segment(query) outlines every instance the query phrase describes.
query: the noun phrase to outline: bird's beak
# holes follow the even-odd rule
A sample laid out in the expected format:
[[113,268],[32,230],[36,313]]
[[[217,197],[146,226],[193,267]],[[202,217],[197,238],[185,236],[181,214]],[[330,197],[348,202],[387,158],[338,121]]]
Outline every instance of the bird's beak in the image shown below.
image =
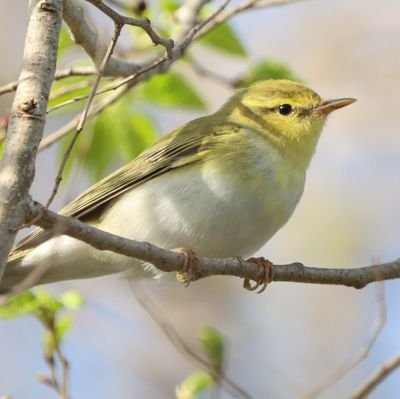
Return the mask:
[[343,98],[341,99],[325,100],[319,107],[315,108],[315,111],[322,116],[325,116],[329,114],[333,111],[338,109],[349,105],[355,102],[356,100],[357,99],[349,98]]

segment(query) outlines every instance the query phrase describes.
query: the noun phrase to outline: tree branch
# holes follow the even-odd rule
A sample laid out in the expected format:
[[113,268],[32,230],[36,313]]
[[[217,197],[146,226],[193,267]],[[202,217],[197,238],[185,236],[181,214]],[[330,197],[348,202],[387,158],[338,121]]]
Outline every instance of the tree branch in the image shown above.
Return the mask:
[[298,2],[305,1],[305,0],[250,0],[245,0],[245,1],[229,9],[222,13],[203,29],[198,33],[198,37],[202,37],[217,26],[227,21],[235,16],[240,13],[251,10],[263,8],[271,8],[290,4]]
[[[96,66],[99,65],[105,54],[107,49],[107,43],[101,39],[99,34],[86,18],[86,15],[78,1],[74,0],[64,1],[64,11],[63,18],[68,25],[73,35],[75,42],[81,45],[94,62]],[[116,12],[99,0],[86,0],[107,15],[116,23],[123,25],[127,24],[142,27],[150,37],[154,44],[160,44],[165,47],[169,56],[173,47],[173,41],[160,38],[151,27],[149,20],[145,19],[135,19],[123,16]],[[128,76],[140,70],[143,66],[131,61],[128,61],[112,56],[109,60],[104,71],[104,76]]]
[[[45,137],[41,142],[39,146],[38,151],[43,150],[55,143],[64,137],[77,127],[78,124],[81,119],[83,111],[77,115],[69,122],[56,131]],[[111,95],[106,98],[95,106],[89,113],[89,117],[93,117],[99,114],[103,111],[110,105],[119,100],[126,92],[130,87],[126,86]],[[87,98],[87,96],[84,97]]]
[[129,25],[139,27],[145,31],[155,46],[156,45],[160,45],[164,47],[169,58],[171,58],[172,53],[172,49],[174,45],[174,41],[171,39],[163,39],[152,29],[150,20],[146,18],[142,19],[137,19],[125,16],[120,14],[107,5],[101,0],[85,0],[100,10],[109,17],[113,20],[115,25],[120,25],[122,30],[123,25]]
[[[95,68],[91,67],[72,67],[63,69],[56,71],[54,76],[54,80],[60,80],[68,77],[75,76],[88,76],[96,74]],[[19,81],[13,81],[0,87],[0,95],[8,93],[13,92],[17,89]]]
[[[120,98],[123,94],[137,83],[144,80],[148,79],[152,76],[167,71],[173,63],[177,61],[183,54],[194,38],[197,32],[215,18],[226,6],[230,0],[225,0],[223,4],[212,14],[208,18],[194,26],[172,50],[172,58],[169,58],[164,55],[138,70],[134,73],[98,92],[96,95],[102,94],[111,91],[119,90],[122,86],[123,89],[107,99],[107,98],[90,112],[90,117],[94,116],[100,113],[109,105]],[[42,140],[39,147],[39,151],[44,149],[53,144],[69,133],[75,128],[79,121],[82,114],[80,114],[64,126]],[[52,108],[49,111],[74,102],[86,99],[89,95],[83,95]],[[107,64],[108,65],[112,60],[112,56]]]
[[47,103],[51,86],[55,72],[59,33],[61,28],[62,18],[62,0],[31,0],[30,5],[30,17],[28,25],[24,50],[22,70],[20,74],[18,87],[12,105],[3,155],[0,164],[0,281],[4,270],[8,254],[12,246],[16,233],[10,229],[25,222],[26,216],[19,204],[27,198],[34,175],[34,165],[37,149],[42,136],[45,123]]
[[372,391],[381,383],[393,372],[400,367],[400,355],[396,355],[396,356],[387,362],[381,365],[379,369],[357,392],[351,396],[351,399],[363,399],[367,398]]
[[[377,293],[378,315],[374,323],[373,324],[371,334],[365,345],[363,346],[332,372],[327,375],[316,385],[307,392],[300,396],[299,399],[317,399],[321,394],[347,375],[350,371],[354,369],[369,356],[371,350],[375,344],[383,329],[386,323],[387,318],[387,314],[384,283],[382,281],[377,287]],[[378,269],[375,270],[377,282],[381,280]]]
[[[50,211],[44,211],[43,206],[37,203],[30,203],[25,207],[32,218],[39,213],[43,213],[42,218],[36,224],[43,228],[50,228],[56,225],[59,234],[65,234],[88,243],[99,250],[109,250],[126,256],[133,257],[151,263],[160,270],[166,272],[181,272],[188,259],[184,254],[177,252],[160,248],[150,243],[130,240],[98,229],[73,218],[62,216]],[[331,268],[309,267],[299,263],[273,265],[271,280],[275,281],[348,286],[359,289],[373,282],[392,279],[400,278],[400,259],[391,262],[357,268]],[[190,263],[191,280],[195,281],[206,277],[218,275],[233,276],[258,281],[260,276],[260,267],[256,264],[237,257],[223,259],[201,258],[195,256]]]

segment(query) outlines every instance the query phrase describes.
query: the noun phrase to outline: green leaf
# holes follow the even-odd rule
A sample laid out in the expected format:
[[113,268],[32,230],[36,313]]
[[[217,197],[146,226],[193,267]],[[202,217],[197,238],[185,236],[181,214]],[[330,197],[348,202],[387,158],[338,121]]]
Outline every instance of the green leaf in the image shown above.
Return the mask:
[[246,51],[238,36],[236,34],[230,25],[226,23],[222,23],[213,29],[204,36],[199,42],[207,46],[213,47],[215,49],[228,54],[242,57],[246,56]]
[[[158,136],[158,130],[152,121],[149,116],[131,110],[132,99],[128,97],[109,107],[96,118],[88,123],[75,144],[68,162],[64,170],[63,179],[65,183],[71,175],[72,166],[77,167],[83,167],[93,181],[97,181],[102,177],[113,162],[126,162],[131,160],[154,142]],[[70,142],[71,138],[70,136],[63,139],[59,148],[59,159],[61,160]]]
[[257,63],[249,69],[249,70],[239,81],[236,86],[239,87],[245,87],[256,81],[260,80],[271,79],[287,79],[300,82],[302,81],[287,65],[281,62],[276,60],[271,59],[269,60],[264,60]]
[[40,288],[34,291],[25,291],[11,298],[7,304],[0,307],[0,318],[14,318],[26,315],[33,315],[41,321],[45,323],[49,320],[55,318],[57,312],[66,307],[64,303],[52,294],[42,288]]
[[[115,159],[114,142],[119,131],[118,127],[120,124],[113,114],[113,106],[100,116],[90,123],[90,130],[86,132],[83,132],[84,137],[77,144],[77,150],[78,160],[84,168],[92,180],[95,181],[99,180],[105,173],[105,172]],[[113,124],[115,119],[115,127]]]
[[68,315],[63,315],[65,316],[61,316],[55,321],[54,326],[55,335],[57,340],[57,344],[61,343],[66,333],[68,332],[71,327],[73,322],[73,318],[72,317]]
[[211,363],[216,370],[220,370],[222,367],[224,358],[225,342],[225,338],[215,329],[211,327],[207,326],[202,331],[200,335],[200,342]]
[[84,302],[83,296],[82,295],[79,291],[75,290],[70,290],[61,295],[61,296],[60,300],[66,309],[74,310],[78,310],[79,309],[83,306]]
[[146,115],[135,112],[130,112],[129,118],[130,128],[123,130],[121,136],[122,140],[118,140],[116,144],[119,149],[120,154],[128,161],[132,160],[144,150],[154,143],[158,136],[158,130],[150,118]]
[[199,109],[204,109],[205,106],[203,101],[193,88],[181,75],[169,72],[171,73],[156,76],[142,86],[141,93],[142,98],[147,101],[158,105],[165,106],[179,107]]
[[39,312],[45,315],[45,319],[42,321],[46,321],[49,317],[54,318],[56,314],[59,310],[63,309],[64,307],[63,303],[56,297],[51,293],[42,288],[38,288],[35,292],[36,297],[39,307]]
[[0,307],[0,318],[5,319],[9,319],[31,314],[39,308],[39,304],[35,295],[30,291],[25,291],[13,297],[4,305]]
[[112,162],[117,160],[130,161],[156,140],[157,134],[157,130],[148,116],[134,112],[130,108],[130,99],[126,99],[109,108],[96,119],[91,145],[87,153],[86,158],[85,167],[95,180],[101,177]]
[[200,394],[213,387],[214,383],[214,379],[210,374],[206,372],[201,371],[191,374],[176,390],[176,399],[196,399]]

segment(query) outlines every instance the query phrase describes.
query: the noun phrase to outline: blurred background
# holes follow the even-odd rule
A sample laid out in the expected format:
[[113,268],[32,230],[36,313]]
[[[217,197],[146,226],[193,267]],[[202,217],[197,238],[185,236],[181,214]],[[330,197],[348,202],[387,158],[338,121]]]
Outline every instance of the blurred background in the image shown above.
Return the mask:
[[[400,3],[395,0],[380,2],[369,0],[315,0],[238,15],[231,24],[247,50],[246,57],[226,56],[199,48],[195,54],[208,69],[232,79],[244,72],[250,63],[267,58],[278,59],[289,67],[324,98],[355,97],[359,102],[332,115],[328,122],[309,170],[304,195],[293,217],[259,253],[276,263],[300,261],[309,266],[355,267],[393,260],[399,256],[400,136],[398,127],[400,102]],[[199,333],[205,324],[217,328],[227,340],[225,373],[255,398],[299,398],[319,384],[323,378],[360,353],[369,340],[379,316],[378,288],[375,284],[359,291],[350,288],[281,283],[272,283],[261,296],[243,290],[238,279],[217,277],[194,283],[185,289],[177,283],[140,282],[141,288],[192,349],[197,350]],[[74,315],[75,321],[63,347],[71,367],[71,398],[173,398],[176,386],[199,367],[174,347],[144,309],[137,303],[127,282],[118,275],[91,280],[60,283],[48,287],[55,293],[76,287],[85,295],[86,306]],[[56,394],[35,380],[36,373],[47,369],[42,357],[41,341],[42,327],[34,318],[27,317],[11,321],[0,321],[0,394],[7,394],[14,398],[53,398]],[[399,282],[385,282],[387,321],[368,358],[332,387],[320,394],[319,398],[347,398],[382,364],[400,351]],[[0,53],[4,55],[0,73],[0,86],[16,79],[20,70],[27,16],[27,2],[4,1],[0,1]],[[165,133],[196,116],[216,110],[233,91],[216,81],[188,72],[188,76],[207,105],[206,111],[172,109],[156,106],[150,110],[161,132]],[[45,202],[51,191],[59,157],[57,147],[40,153],[37,161],[36,178],[32,191],[34,198]],[[76,172],[58,196],[52,208],[59,209],[91,183],[84,173]],[[398,370],[374,391],[370,398],[398,398],[400,379]],[[68,121],[72,115],[62,114],[49,120],[45,131],[50,133]],[[0,96],[0,116],[11,106],[12,95]],[[223,391],[222,398],[232,397]]]

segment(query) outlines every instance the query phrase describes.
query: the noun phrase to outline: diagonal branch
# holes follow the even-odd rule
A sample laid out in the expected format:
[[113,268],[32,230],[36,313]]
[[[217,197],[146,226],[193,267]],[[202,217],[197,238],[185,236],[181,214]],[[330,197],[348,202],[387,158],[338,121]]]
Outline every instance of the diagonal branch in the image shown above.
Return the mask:
[[372,391],[388,377],[393,372],[400,367],[400,355],[396,355],[395,357],[380,366],[380,368],[376,372],[356,393],[351,396],[351,399],[366,399]]
[[245,1],[229,9],[222,13],[203,29],[199,32],[198,36],[201,37],[205,35],[217,26],[229,20],[235,16],[243,12],[263,8],[270,8],[287,5],[299,2],[306,1],[306,0],[249,0],[245,0]]
[[[359,349],[357,353],[346,360],[343,364],[321,380],[317,385],[300,397],[300,399],[316,399],[325,391],[344,377],[352,370],[354,369],[369,356],[370,352],[381,333],[386,323],[387,318],[387,314],[384,283],[382,282],[377,287],[378,291],[377,294],[378,316],[372,327],[372,332],[370,337],[365,345]],[[381,280],[378,267],[376,273],[376,280],[379,281]]]

